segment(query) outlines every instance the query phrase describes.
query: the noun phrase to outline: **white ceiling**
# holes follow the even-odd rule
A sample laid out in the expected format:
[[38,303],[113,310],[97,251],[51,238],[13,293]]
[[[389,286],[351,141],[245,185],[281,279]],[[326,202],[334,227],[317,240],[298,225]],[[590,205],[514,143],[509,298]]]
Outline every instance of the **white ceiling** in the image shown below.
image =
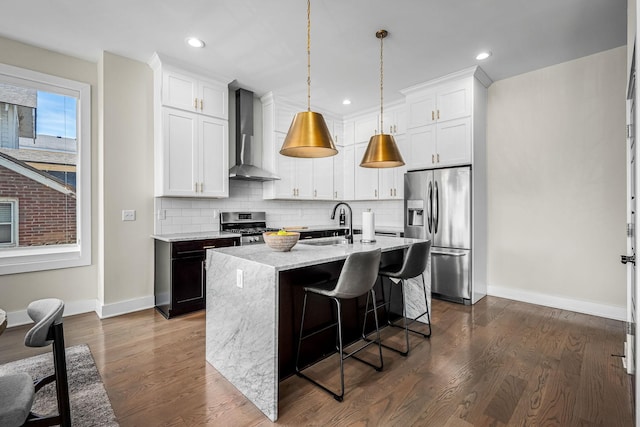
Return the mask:
[[[382,27],[390,32],[384,43],[384,100],[391,102],[400,98],[400,89],[479,63],[494,81],[623,45],[626,41],[626,0],[311,0],[311,42],[312,106],[344,115],[379,105],[379,42],[374,33]],[[0,36],[97,62],[103,50],[144,62],[156,51],[237,82],[232,84],[252,90],[259,96],[271,91],[306,104],[306,1],[302,0],[39,0],[3,1],[0,16]],[[197,36],[207,43],[204,49],[189,48],[184,41],[187,36]],[[475,55],[486,48],[494,54],[483,62],[475,61]],[[352,106],[342,106],[343,97],[352,99]]]

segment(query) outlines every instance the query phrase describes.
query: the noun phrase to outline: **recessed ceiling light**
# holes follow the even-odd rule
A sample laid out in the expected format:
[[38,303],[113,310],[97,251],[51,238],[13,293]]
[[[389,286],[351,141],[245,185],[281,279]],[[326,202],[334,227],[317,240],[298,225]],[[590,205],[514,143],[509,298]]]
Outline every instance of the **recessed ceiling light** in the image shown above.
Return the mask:
[[190,37],[185,41],[192,47],[199,48],[203,48],[205,45],[204,41],[194,37]]
[[492,55],[492,53],[488,51],[484,52],[482,52],[477,55],[476,58],[478,60],[482,60],[486,59]]
[[344,105],[349,105],[351,104],[351,100],[349,99],[344,99],[342,103]]

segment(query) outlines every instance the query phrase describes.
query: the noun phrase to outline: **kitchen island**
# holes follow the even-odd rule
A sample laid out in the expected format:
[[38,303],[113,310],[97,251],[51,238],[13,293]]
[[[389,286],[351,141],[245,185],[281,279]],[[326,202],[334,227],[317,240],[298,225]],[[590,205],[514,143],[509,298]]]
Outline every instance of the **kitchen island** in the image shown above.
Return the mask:
[[[206,359],[214,367],[265,414],[274,422],[278,416],[278,382],[292,373],[293,356],[300,318],[299,309],[303,286],[319,279],[338,276],[345,259],[350,253],[380,248],[383,253],[382,264],[401,263],[403,250],[421,240],[378,236],[375,243],[332,244],[336,239],[317,239],[304,243],[300,242],[289,252],[275,252],[265,244],[207,250],[206,342]],[[425,310],[421,283],[418,278],[406,286],[407,316],[414,317]],[[351,309],[346,309],[344,315],[361,319],[363,304],[354,303]],[[424,276],[430,294],[430,261]],[[327,346],[332,347],[335,343],[328,339]],[[357,339],[358,332],[353,332],[353,340]],[[363,326],[358,324],[354,331]]]

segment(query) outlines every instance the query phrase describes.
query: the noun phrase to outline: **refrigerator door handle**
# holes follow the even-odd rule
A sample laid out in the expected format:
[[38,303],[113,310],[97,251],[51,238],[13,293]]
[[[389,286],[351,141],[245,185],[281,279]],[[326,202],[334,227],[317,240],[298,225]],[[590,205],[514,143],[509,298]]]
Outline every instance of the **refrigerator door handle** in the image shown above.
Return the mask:
[[430,180],[428,187],[428,200],[429,198],[427,205],[428,212],[427,213],[427,219],[428,231],[430,235],[432,231],[432,218],[433,211],[432,206],[433,208],[433,190],[432,183]]
[[439,218],[439,194],[438,183],[436,180],[434,184],[435,188],[435,205],[436,203],[435,217],[433,223],[434,233],[438,234],[436,233],[438,232]]

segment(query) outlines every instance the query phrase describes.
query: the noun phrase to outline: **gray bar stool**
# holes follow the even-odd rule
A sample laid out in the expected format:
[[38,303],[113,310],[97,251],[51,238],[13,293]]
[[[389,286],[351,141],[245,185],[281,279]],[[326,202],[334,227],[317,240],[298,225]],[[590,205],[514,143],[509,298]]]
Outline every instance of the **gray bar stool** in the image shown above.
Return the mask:
[[[372,310],[375,314],[378,308],[384,306],[388,306],[387,317],[387,324],[393,327],[404,328],[405,332],[406,346],[406,350],[399,349],[383,344],[384,347],[397,352],[406,357],[409,352],[409,331],[421,335],[425,338],[429,338],[432,332],[431,325],[431,321],[428,304],[426,287],[423,273],[426,268],[431,246],[431,241],[413,243],[406,252],[402,265],[393,265],[384,267],[379,270],[379,276],[391,278],[393,283],[399,283],[402,297],[403,317],[403,326],[391,322],[388,316],[391,306],[391,291],[388,301],[376,306],[372,309],[366,311],[365,316]],[[419,276],[421,277],[426,311],[416,317],[411,319],[407,319],[404,286],[407,280]],[[427,315],[428,327],[428,334],[409,328],[408,325]]]
[[[381,254],[380,248],[375,250],[350,254],[345,261],[338,279],[303,288],[305,292],[295,367],[297,375],[308,380],[330,394],[337,400],[342,402],[344,394],[344,360],[351,357],[381,371],[383,367],[382,351],[381,347],[377,313],[374,314],[376,329],[376,340],[368,340],[364,345],[344,356],[343,346],[341,304],[341,299],[351,299],[367,294],[367,308],[370,295],[375,303],[375,292],[373,288],[377,280]],[[340,369],[341,391],[337,394],[318,382],[304,374],[299,367],[300,350],[303,340],[337,325],[338,331],[338,341],[337,348],[340,358]],[[336,304],[337,321],[321,328],[305,334],[304,327],[308,293],[331,298]],[[380,362],[379,366],[357,357],[356,354],[373,343],[378,343]]]

